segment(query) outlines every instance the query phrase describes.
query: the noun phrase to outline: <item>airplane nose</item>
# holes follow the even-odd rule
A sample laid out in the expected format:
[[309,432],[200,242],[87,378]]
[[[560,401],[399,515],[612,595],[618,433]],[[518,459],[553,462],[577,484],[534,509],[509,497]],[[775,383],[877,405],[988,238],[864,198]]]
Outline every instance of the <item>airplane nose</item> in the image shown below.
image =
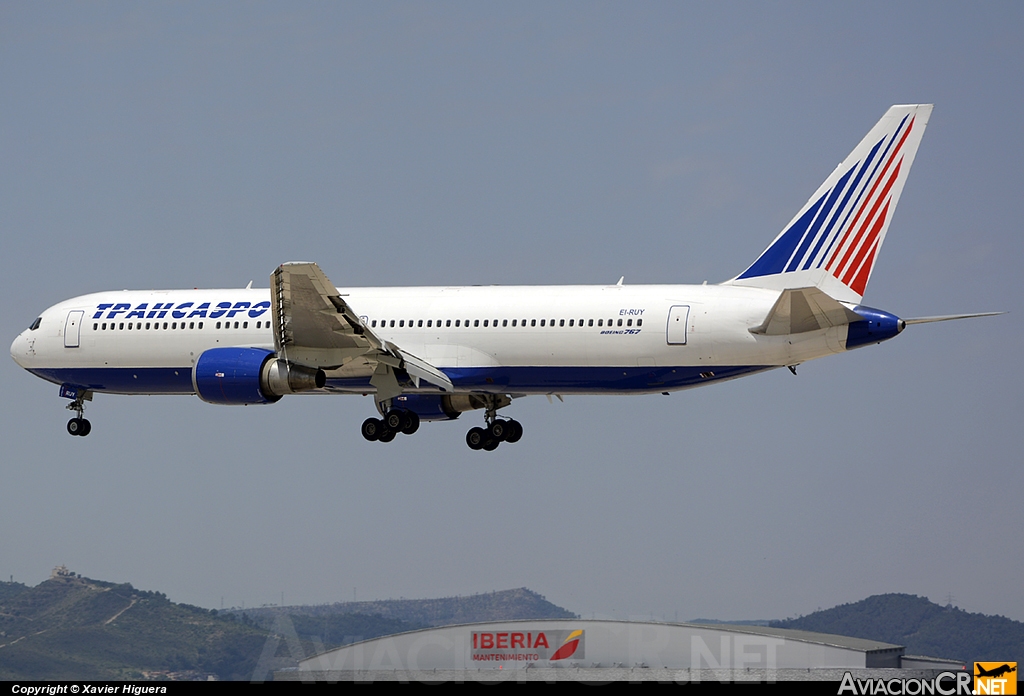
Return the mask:
[[11,345],[11,357],[20,367],[25,367],[25,362],[28,352],[28,339],[24,331],[16,337]]

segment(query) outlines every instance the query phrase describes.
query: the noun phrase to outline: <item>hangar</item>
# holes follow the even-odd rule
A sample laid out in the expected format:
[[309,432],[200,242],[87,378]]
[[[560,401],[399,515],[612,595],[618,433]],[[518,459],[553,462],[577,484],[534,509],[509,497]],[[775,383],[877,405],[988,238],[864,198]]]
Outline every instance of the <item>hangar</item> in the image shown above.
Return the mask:
[[[816,671],[820,678],[841,678],[844,670],[897,670],[909,677],[900,667],[923,669],[931,675],[935,670],[964,669],[962,664],[945,661],[921,662],[919,658],[905,658],[903,646],[843,636],[747,625],[671,623],[566,619],[486,622],[418,630],[350,644],[301,661],[297,670],[275,673],[276,680],[372,681],[386,679],[411,680],[466,681],[503,679],[609,681],[622,679],[695,680],[729,678],[721,673],[764,679],[785,679],[787,673]],[[824,676],[819,670],[840,670],[836,676]]]

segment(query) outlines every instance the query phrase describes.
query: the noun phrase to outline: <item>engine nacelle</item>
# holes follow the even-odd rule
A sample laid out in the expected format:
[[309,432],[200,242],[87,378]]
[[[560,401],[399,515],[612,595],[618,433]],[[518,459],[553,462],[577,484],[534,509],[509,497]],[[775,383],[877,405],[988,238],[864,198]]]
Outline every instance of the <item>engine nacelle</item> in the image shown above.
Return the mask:
[[202,353],[192,369],[192,380],[196,393],[201,399],[210,403],[229,405],[263,404],[277,402],[283,395],[324,387],[325,375],[322,370],[287,363],[275,357],[274,352],[265,349],[230,347],[210,349]]
[[[415,412],[419,417],[421,421],[435,421],[456,419],[463,412],[487,407],[487,403],[482,397],[472,394],[436,395],[428,394],[404,394],[394,398],[392,408],[404,409]],[[498,399],[497,408],[502,408],[512,402],[507,396],[501,395]]]

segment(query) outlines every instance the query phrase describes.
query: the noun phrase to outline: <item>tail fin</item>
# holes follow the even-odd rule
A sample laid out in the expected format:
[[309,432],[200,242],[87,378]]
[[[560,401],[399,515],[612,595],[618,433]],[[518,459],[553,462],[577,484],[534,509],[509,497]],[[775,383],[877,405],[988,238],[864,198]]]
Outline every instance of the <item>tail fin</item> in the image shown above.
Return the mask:
[[893,105],[850,154],[839,165],[765,251],[742,274],[727,283],[783,290],[793,288],[816,286],[835,299],[860,303],[932,110],[933,105]]

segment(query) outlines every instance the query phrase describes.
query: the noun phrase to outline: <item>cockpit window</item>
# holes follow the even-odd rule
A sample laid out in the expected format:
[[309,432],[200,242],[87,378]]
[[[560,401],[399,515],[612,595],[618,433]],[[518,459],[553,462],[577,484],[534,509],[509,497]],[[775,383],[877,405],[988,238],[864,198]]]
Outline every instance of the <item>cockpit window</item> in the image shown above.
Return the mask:
[[41,323],[41,317],[37,317],[31,324],[28,328],[33,331],[37,329],[38,329]]

